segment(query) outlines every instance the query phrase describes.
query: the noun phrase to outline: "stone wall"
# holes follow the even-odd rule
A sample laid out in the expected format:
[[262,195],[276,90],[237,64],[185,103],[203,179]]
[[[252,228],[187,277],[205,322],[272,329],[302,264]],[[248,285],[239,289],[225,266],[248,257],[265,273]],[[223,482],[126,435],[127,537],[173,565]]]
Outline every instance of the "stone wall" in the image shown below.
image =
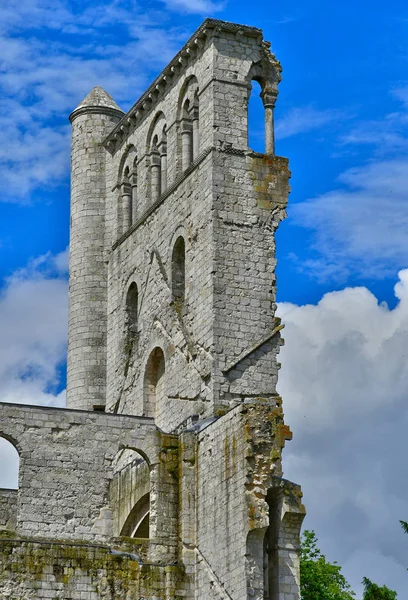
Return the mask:
[[[146,365],[150,354],[155,347],[163,349],[165,360],[165,396],[156,406],[156,423],[162,429],[170,431],[192,414],[204,414],[212,396],[207,380],[211,371],[212,321],[212,229],[210,196],[204,192],[211,179],[212,156],[207,156],[144,222],[112,252],[109,264],[108,347],[108,399],[107,410],[116,410],[130,414],[143,414]],[[186,252],[185,268],[186,282],[184,302],[176,302],[171,291],[171,260],[174,243],[179,236],[184,237]],[[130,335],[126,325],[126,293],[133,281],[138,286],[138,322],[136,335]]]
[[0,530],[4,529],[9,530],[14,530],[16,525],[17,513],[17,501],[18,491],[14,489],[0,489]]
[[19,535],[62,539],[105,540],[113,536],[112,510],[110,505],[109,488],[113,475],[112,463],[121,449],[130,448],[139,451],[149,464],[151,480],[152,510],[155,524],[151,535],[156,539],[151,551],[171,556],[176,546],[177,534],[176,518],[177,504],[177,489],[171,466],[174,461],[177,465],[177,437],[159,433],[151,419],[91,412],[7,404],[0,403],[0,433],[12,442],[20,455],[19,492],[17,507],[17,531]]
[[175,600],[184,596],[185,588],[182,571],[178,567],[139,562],[143,553],[143,546],[133,544],[128,546],[125,552],[120,553],[109,547],[86,545],[66,544],[0,539],[1,564],[0,569],[0,598],[11,600],[41,600],[45,599],[78,600],[115,600],[120,597],[129,600],[149,600],[153,598],[160,600]]

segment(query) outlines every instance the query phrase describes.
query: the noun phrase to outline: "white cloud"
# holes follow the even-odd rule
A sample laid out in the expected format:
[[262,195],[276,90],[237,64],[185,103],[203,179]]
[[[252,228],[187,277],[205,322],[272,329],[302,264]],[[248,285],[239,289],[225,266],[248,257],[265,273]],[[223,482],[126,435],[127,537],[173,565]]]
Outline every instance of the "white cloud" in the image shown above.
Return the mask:
[[[65,390],[57,393],[58,381],[58,367],[64,362],[66,352],[68,287],[66,278],[67,270],[67,250],[57,255],[48,254],[31,261],[26,268],[15,272],[6,282],[0,293],[0,401],[14,403],[38,405],[63,406],[65,402]],[[11,444],[0,437],[0,487],[13,488],[17,486],[18,456]]]
[[408,150],[407,128],[408,122],[408,114],[403,111],[388,114],[382,119],[365,121],[361,121],[356,125],[347,133],[342,135],[339,140],[341,146],[362,145],[374,145],[376,155],[388,155],[392,152],[399,152]]
[[[46,0],[12,0],[0,6],[0,128],[2,132],[2,150],[0,154],[0,176],[4,184],[0,196],[0,201],[25,202],[33,189],[67,182],[69,169],[69,141],[70,127],[67,121],[69,114],[95,85],[101,85],[126,109],[146,87],[150,70],[162,68],[188,34],[177,27],[168,27],[165,16],[157,12],[143,12],[136,2],[109,0],[96,6],[86,2],[74,11],[71,3],[64,0],[53,2]],[[114,34],[112,23],[118,24]]]
[[317,252],[317,258],[304,261],[300,268],[322,280],[328,279],[344,281],[350,273],[376,278],[392,275],[402,266],[408,263],[408,246],[406,242],[406,233],[408,225],[408,159],[400,159],[380,161],[346,171],[338,179],[343,186],[338,189],[289,207],[289,214],[294,224],[311,229],[314,235],[314,248]]
[[65,361],[67,325],[67,284],[65,264],[66,252],[56,256],[48,255],[32,261],[27,268],[15,272],[7,281],[0,293],[0,388],[0,401],[36,404],[59,404],[62,397],[57,395],[53,391],[58,384],[58,366]]
[[323,552],[341,564],[354,589],[361,591],[361,579],[365,576],[398,591],[401,598],[405,597],[408,538],[400,528],[399,519],[407,519],[408,475],[405,457],[408,426],[407,394],[408,378],[408,270],[402,270],[395,291],[399,304],[392,310],[382,304],[365,287],[351,288],[326,294],[317,305],[298,306],[284,303],[278,307],[286,326],[284,333],[286,343],[281,352],[282,369],[278,388],[283,397],[287,422],[294,433],[294,440],[287,445],[284,456],[285,476],[301,484],[308,513],[305,528],[315,529]]
[[215,2],[211,0],[162,0],[168,9],[178,12],[204,15],[208,16],[213,13],[219,12],[224,9],[227,2]]
[[319,128],[332,122],[339,119],[339,112],[332,110],[317,110],[310,106],[296,107],[291,109],[284,115],[276,120],[275,133],[277,139],[282,139]]
[[403,102],[406,108],[408,109],[408,85],[404,86],[403,86],[396,88],[395,87],[392,91],[393,95]]

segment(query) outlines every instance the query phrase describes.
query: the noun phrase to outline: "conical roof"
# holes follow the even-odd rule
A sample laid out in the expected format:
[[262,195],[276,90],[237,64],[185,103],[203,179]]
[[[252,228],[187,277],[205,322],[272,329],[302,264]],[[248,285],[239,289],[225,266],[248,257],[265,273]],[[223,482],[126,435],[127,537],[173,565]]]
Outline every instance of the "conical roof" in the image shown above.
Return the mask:
[[95,107],[108,108],[116,110],[123,112],[113,99],[104,89],[99,86],[95,86],[91,91],[82,101],[76,108],[74,112],[80,109],[85,108]]

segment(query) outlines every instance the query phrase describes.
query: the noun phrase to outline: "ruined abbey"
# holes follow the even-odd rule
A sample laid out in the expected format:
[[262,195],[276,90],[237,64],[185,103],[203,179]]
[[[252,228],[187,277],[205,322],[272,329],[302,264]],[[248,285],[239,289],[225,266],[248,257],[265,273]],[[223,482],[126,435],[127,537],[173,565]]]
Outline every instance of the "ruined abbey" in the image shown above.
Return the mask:
[[[299,534],[304,513],[299,486],[282,478],[281,449],[292,434],[283,421],[282,402],[276,390],[282,325],[275,315],[275,231],[284,216],[289,190],[288,160],[274,154],[273,112],[282,70],[259,29],[207,19],[126,115],[103,89],[96,86],[72,113],[70,288],[67,408],[51,408],[0,403],[0,434],[14,445],[20,455],[19,490],[0,490],[0,598],[11,600],[52,599],[75,600],[299,600]],[[253,80],[260,83],[265,114],[265,152],[261,155],[248,148],[248,101]]]

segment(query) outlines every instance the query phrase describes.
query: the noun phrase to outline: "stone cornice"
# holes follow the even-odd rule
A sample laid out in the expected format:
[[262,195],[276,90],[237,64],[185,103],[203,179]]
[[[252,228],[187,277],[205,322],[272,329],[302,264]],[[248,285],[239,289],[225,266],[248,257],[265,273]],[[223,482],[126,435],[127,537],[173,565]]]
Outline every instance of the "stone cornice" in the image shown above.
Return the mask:
[[213,19],[206,19],[178,53],[126,114],[102,143],[112,155],[119,148],[136,125],[146,117],[161,98],[170,85],[182,74],[193,59],[200,54],[206,42],[219,32],[233,33],[239,36],[243,35],[255,38],[262,44],[264,38],[261,29]]
[[72,123],[74,119],[83,114],[88,114],[92,113],[97,114],[103,114],[118,117],[119,119],[123,117],[125,113],[119,109],[115,109],[111,107],[103,106],[85,106],[74,110],[69,116],[70,123]]

